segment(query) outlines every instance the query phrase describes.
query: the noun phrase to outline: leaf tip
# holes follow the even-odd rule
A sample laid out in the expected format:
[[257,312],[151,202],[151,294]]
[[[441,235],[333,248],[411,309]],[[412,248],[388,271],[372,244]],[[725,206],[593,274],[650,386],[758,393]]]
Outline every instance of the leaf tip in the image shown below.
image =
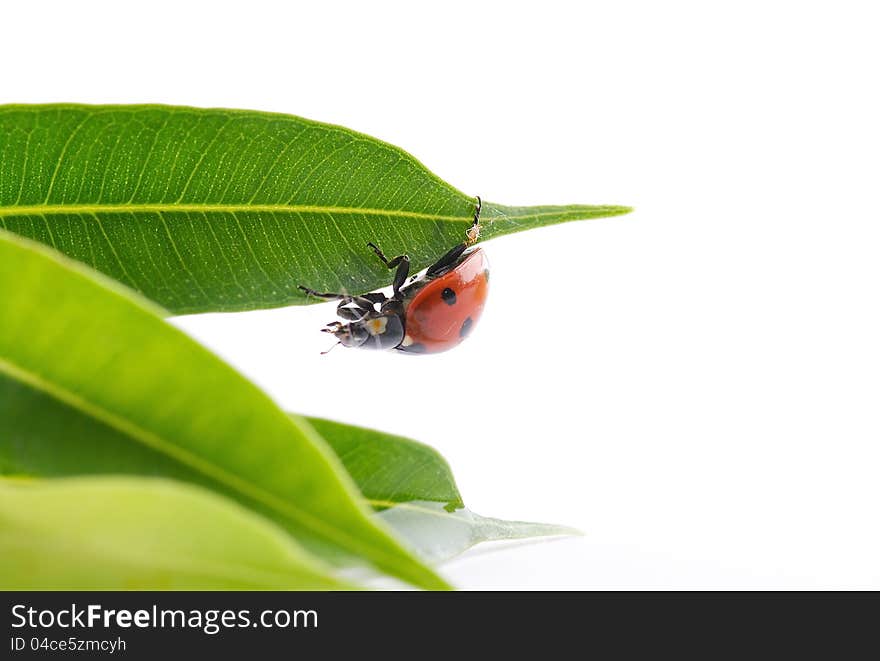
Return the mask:
[[635,210],[634,207],[628,206],[617,205],[609,206],[609,216],[614,216],[625,215],[631,213]]

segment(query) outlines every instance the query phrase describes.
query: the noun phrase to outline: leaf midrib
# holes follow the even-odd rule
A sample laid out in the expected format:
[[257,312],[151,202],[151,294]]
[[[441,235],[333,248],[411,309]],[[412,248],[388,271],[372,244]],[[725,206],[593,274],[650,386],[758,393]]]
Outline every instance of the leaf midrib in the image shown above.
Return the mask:
[[108,204],[93,203],[81,204],[0,205],[0,217],[36,215],[115,213],[174,213],[187,212],[204,213],[209,212],[232,213],[256,212],[273,213],[311,213],[388,216],[393,216],[425,220],[463,222],[470,222],[470,218],[463,216],[452,216],[394,209],[382,209],[358,207],[286,204],[224,204],[178,203]]
[[248,497],[272,510],[289,516],[303,525],[348,548],[370,552],[363,555],[380,554],[392,561],[396,558],[373,546],[366,546],[340,529],[328,525],[319,519],[265,490],[255,487],[243,479],[181,448],[149,431],[81,398],[73,393],[48,382],[38,375],[0,357],[0,371],[98,420],[149,447],[174,459],[229,488]]
[[[359,215],[406,218],[429,221],[471,223],[472,216],[456,216],[395,209],[385,209],[364,207],[290,204],[251,204],[245,203],[227,204],[166,202],[162,203],[139,203],[105,204],[101,203],[73,204],[0,205],[0,217],[63,215],[68,214],[79,215],[138,213],[296,213]],[[541,218],[601,211],[600,218],[629,213],[632,208],[612,205],[570,205],[546,207],[528,207],[520,208],[502,207],[484,201],[482,225],[490,224],[505,220],[535,221]],[[487,214],[494,207],[503,211],[497,218]]]

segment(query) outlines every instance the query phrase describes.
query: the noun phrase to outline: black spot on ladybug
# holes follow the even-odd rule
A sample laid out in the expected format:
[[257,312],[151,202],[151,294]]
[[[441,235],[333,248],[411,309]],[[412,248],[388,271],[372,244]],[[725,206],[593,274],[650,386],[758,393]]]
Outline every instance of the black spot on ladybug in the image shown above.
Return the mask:
[[406,351],[416,353],[426,353],[426,348],[424,344],[420,343],[414,343],[409,345],[403,346],[401,348]]
[[470,332],[472,330],[473,322],[471,317],[469,317],[464,320],[460,329],[460,334],[459,332],[461,338],[465,338]]
[[456,294],[452,289],[447,287],[442,291],[441,296],[444,302],[451,306],[456,303]]

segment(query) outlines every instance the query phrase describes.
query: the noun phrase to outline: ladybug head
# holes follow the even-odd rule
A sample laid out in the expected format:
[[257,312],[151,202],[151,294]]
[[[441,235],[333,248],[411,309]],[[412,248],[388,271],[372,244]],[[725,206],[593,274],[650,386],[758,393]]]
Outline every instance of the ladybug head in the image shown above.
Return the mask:
[[350,323],[332,322],[321,331],[333,334],[343,346],[370,349],[392,349],[400,345],[404,337],[404,325],[400,314],[396,312],[379,312],[373,311]]

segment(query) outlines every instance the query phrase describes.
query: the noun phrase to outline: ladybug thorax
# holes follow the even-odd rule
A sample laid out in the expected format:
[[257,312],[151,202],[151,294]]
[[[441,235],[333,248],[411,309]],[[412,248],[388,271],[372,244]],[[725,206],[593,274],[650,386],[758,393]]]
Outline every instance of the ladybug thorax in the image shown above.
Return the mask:
[[472,248],[466,252],[445,272],[412,283],[404,292],[405,336],[398,350],[416,353],[437,353],[453,348],[466,338],[481,316],[488,292],[488,263],[482,250],[478,248]]

